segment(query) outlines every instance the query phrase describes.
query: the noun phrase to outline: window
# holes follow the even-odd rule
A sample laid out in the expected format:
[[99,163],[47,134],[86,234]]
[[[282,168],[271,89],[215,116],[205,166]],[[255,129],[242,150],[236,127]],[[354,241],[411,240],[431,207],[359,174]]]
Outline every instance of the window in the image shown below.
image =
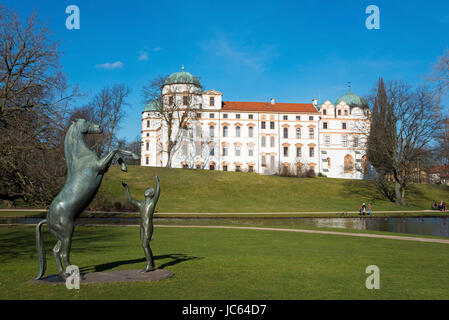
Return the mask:
[[223,156],[227,156],[228,152],[227,151],[227,146],[223,146],[222,150],[223,148],[222,152]]
[[342,125],[342,129],[347,129],[347,126],[346,122],[343,122]]
[[309,129],[309,137],[310,139],[314,139],[314,129],[315,128],[311,127]]
[[215,147],[214,146],[210,146],[210,156],[214,156],[215,151]]
[[270,124],[270,129],[275,129],[275,125],[274,121],[271,121]]
[[253,166],[249,166],[248,168],[248,172],[254,172],[254,170]]
[[344,157],[344,173],[351,173],[353,171],[354,165],[353,157],[349,154]]
[[309,116],[309,120],[312,121],[313,121],[313,116]]
[[248,149],[248,156],[252,157],[254,154],[254,150],[253,146],[250,146]]
[[240,119],[241,117],[241,115],[240,114],[236,114],[236,119]]
[[266,167],[266,157],[263,155],[261,159],[261,165],[262,167]]
[[195,142],[195,154],[197,155],[201,155],[202,148],[201,143],[197,142],[196,144]]
[[347,116],[348,114],[348,110],[344,110],[344,115]]
[[296,157],[301,157],[301,147],[296,147]]
[[327,122],[323,122],[323,129],[328,129],[328,123]]
[[347,147],[348,145],[348,140],[346,135],[343,135],[342,138],[342,145],[343,147]]
[[186,106],[188,105],[188,97],[187,96],[183,96],[183,105]]
[[196,127],[196,136],[199,137],[201,136],[201,126],[200,125],[196,125],[195,129]]
[[238,145],[236,147],[236,156],[240,156],[241,151],[241,147]]
[[227,165],[223,165],[223,171],[228,171],[228,166]]
[[358,141],[359,143],[358,138],[359,137],[353,137],[353,147],[356,148],[358,147]]
[[146,133],[146,136],[149,137],[149,133]]
[[288,129],[286,126],[283,130],[283,136],[284,138],[288,138]]
[[226,119],[228,118],[228,114],[223,114],[223,118]]
[[265,129],[266,128],[266,124],[265,121],[262,121],[261,124],[261,129]]
[[296,116],[296,120],[298,121],[302,119],[301,118],[300,116]]
[[325,109],[323,109],[322,112],[323,115],[326,115],[327,114],[327,110]]
[[272,136],[270,138],[270,147],[274,148],[275,146],[275,138],[276,137]]
[[210,113],[209,116],[209,118],[214,118],[214,113]]
[[210,106],[214,106],[214,97],[210,97],[210,104],[209,102]]
[[171,107],[174,103],[174,99],[173,96],[169,96],[169,104]]
[[253,127],[249,127],[248,129],[248,133],[249,137],[253,137]]
[[301,128],[296,128],[296,138],[299,139],[301,138]]
[[341,110],[338,110],[338,115],[341,115]]
[[215,170],[215,167],[212,163],[209,167],[209,170]]
[[197,169],[201,169],[201,165],[199,164],[198,164],[194,167]]
[[150,125],[150,120],[147,120],[147,126],[149,129]]
[[201,113],[196,113],[196,118],[199,119],[201,118]]
[[314,157],[314,147],[309,147],[309,157]]
[[210,130],[209,135],[210,133],[210,137],[214,137],[214,126],[210,126],[209,128]]
[[261,143],[262,147],[265,147],[266,145],[266,138],[267,137],[263,136],[261,138]]
[[283,153],[284,157],[288,157],[289,150],[287,149],[289,149],[288,146],[285,146],[283,149]]
[[270,158],[270,168],[273,169],[275,168],[275,157],[272,155]]
[[327,161],[327,167],[330,168],[331,168],[331,160],[328,156]]
[[248,117],[248,119],[253,119],[253,114],[249,114]]
[[228,128],[229,127],[225,126],[223,128],[223,137],[227,137],[228,135]]
[[240,137],[240,126],[237,126],[236,129],[236,137]]
[[286,115],[284,115],[283,118],[283,120],[288,120],[288,116]]
[[149,142],[146,142],[146,149],[148,152],[149,148]]
[[149,157],[146,157],[146,158],[145,162],[147,166],[149,163]]
[[187,169],[188,167],[188,165],[184,163],[182,166],[183,169]]
[[235,171],[238,172],[242,171],[241,170],[241,166],[240,165],[236,165]]
[[325,135],[327,136],[324,136],[324,145],[327,147],[331,146],[330,145],[330,141],[331,137],[329,135]]
[[363,174],[367,174],[368,172],[368,161],[366,155],[362,156],[362,172]]

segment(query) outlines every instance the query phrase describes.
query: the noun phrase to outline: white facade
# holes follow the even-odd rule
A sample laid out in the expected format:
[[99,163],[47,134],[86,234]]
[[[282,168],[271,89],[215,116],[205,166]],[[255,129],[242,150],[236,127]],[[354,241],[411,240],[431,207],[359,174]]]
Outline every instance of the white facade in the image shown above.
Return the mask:
[[[293,104],[272,102],[240,102],[222,101],[222,93],[214,90],[203,92],[197,90],[194,85],[170,84],[163,87],[163,100],[166,104],[171,94],[176,99],[182,99],[183,94],[188,95],[195,105],[201,104],[201,111],[197,111],[197,117],[188,121],[188,130],[182,134],[173,152],[171,166],[175,168],[193,168],[214,170],[256,172],[264,174],[286,173],[293,174],[313,170],[316,174],[321,173],[329,177],[341,178],[362,179],[369,173],[364,148],[368,126],[367,111],[357,107],[350,108],[343,100],[336,107],[328,100],[320,108],[315,104]],[[142,114],[142,139],[141,166],[165,166],[167,162],[167,129],[164,121],[158,116],[158,112],[147,108]]]

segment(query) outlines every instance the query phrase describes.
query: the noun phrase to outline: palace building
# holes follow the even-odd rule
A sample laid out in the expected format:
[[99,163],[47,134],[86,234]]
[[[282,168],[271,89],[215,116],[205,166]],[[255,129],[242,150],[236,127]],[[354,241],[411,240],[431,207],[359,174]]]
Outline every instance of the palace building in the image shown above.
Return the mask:
[[[373,172],[367,161],[364,148],[369,127],[369,109],[366,101],[349,90],[334,103],[328,100],[321,104],[315,99],[310,103],[278,103],[275,99],[265,102],[225,101],[221,92],[214,90],[202,91],[199,80],[183,68],[181,72],[173,73],[166,79],[162,89],[162,103],[179,106],[180,113],[175,112],[174,116],[181,117],[183,106],[189,105],[191,110],[198,110],[186,122],[184,129],[177,131],[178,124],[173,125],[172,138],[176,143],[171,152],[171,167],[176,168],[190,168],[229,171],[257,172],[263,174],[285,174],[298,175],[313,172],[336,178],[362,179]],[[153,102],[146,105],[142,113],[142,137],[141,166],[166,166],[168,159],[168,130],[166,122],[158,111],[160,108]]]

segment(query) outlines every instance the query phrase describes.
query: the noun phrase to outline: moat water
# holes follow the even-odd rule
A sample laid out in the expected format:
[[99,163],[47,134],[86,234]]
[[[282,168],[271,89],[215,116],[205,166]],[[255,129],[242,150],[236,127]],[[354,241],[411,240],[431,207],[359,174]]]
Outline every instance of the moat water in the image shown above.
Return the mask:
[[[449,232],[448,217],[357,217],[355,218],[183,218],[155,218],[155,224],[198,225],[222,225],[251,226],[302,227],[306,226],[326,228],[336,228],[347,229],[368,230],[436,236],[449,237]],[[138,225],[140,222],[140,218],[80,218],[76,221],[77,225]],[[43,218],[27,218],[17,217],[15,218],[0,218],[0,224],[36,224]]]

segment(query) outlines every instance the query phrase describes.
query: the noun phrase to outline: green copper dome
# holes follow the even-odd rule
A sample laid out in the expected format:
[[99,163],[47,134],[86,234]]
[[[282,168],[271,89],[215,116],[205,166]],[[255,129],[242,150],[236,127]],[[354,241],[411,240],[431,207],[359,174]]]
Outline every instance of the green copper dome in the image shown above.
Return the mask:
[[336,100],[335,104],[334,105],[336,106],[342,101],[349,105],[351,109],[357,107],[361,108],[362,109],[366,109],[368,108],[368,104],[366,100],[362,97],[356,94],[352,93],[350,89],[349,88],[348,93],[347,93]]
[[200,81],[194,76],[191,73],[184,71],[184,65],[181,72],[176,72],[167,77],[164,83],[164,85],[177,84],[193,84],[199,86],[201,86]]
[[144,108],[144,112],[153,111],[157,111],[157,105],[156,101],[152,101],[150,102],[146,105],[145,106]]

